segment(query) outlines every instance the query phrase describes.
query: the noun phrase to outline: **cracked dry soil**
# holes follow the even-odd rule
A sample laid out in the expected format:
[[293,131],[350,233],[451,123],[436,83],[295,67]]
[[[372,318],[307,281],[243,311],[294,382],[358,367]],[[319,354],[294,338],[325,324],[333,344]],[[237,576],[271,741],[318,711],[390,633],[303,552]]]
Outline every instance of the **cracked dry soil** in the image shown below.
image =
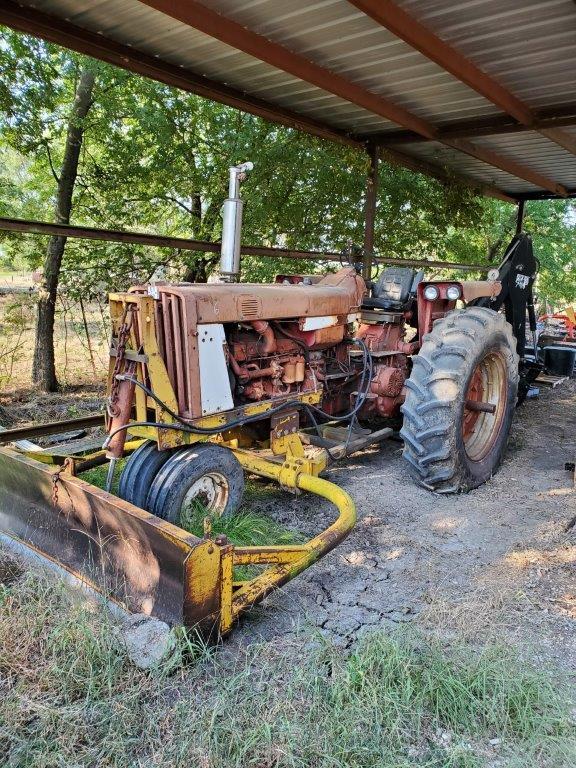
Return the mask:
[[[405,468],[399,443],[390,441],[355,456],[329,470],[326,476],[349,492],[357,504],[358,524],[343,544],[253,610],[228,642],[243,645],[255,640],[273,643],[298,640],[302,629],[312,627],[339,644],[350,645],[359,634],[369,628],[412,621],[449,637],[451,632],[463,633],[473,640],[495,635],[521,647],[530,647],[537,657],[576,669],[576,526],[566,529],[576,512],[576,492],[564,463],[576,459],[576,381],[572,380],[553,390],[541,388],[540,399],[529,401],[517,411],[506,459],[500,471],[485,485],[465,495],[440,496],[414,485]],[[332,512],[327,504],[309,494],[295,497],[272,488],[265,501],[260,496],[250,503],[288,527],[311,535],[330,524]]]

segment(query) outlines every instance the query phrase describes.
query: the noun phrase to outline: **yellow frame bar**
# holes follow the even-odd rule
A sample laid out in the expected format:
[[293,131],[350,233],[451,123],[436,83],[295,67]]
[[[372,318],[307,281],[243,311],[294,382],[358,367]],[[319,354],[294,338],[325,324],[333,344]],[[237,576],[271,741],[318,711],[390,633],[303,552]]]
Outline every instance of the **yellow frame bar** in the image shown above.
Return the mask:
[[325,530],[304,544],[300,545],[245,547],[233,547],[233,565],[250,564],[257,565],[268,564],[272,566],[251,580],[234,583],[231,599],[227,596],[221,598],[220,633],[227,634],[240,614],[261,600],[274,589],[285,584],[330,551],[342,541],[354,527],[357,518],[355,504],[347,492],[330,482],[302,471],[305,460],[289,460],[280,465],[257,456],[247,451],[233,450],[245,470],[277,481],[284,487],[308,491],[328,500],[336,506],[339,513],[335,522]]

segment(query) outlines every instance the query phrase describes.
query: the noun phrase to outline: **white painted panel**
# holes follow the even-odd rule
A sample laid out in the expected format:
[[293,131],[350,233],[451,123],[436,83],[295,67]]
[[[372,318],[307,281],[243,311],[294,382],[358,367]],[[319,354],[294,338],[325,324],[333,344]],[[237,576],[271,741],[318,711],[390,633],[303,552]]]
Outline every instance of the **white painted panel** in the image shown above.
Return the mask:
[[224,347],[226,342],[223,324],[206,324],[198,326],[198,342],[200,373],[202,415],[211,414],[228,410],[233,408],[233,402]]
[[317,317],[307,317],[300,321],[301,330],[306,331],[311,331],[333,326],[338,323],[338,316],[319,316]]

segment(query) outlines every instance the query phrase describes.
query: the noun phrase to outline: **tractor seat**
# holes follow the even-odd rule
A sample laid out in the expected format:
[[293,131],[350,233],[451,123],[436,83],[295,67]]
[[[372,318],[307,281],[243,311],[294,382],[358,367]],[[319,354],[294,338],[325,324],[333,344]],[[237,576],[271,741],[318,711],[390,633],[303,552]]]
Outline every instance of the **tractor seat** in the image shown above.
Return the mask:
[[399,267],[389,267],[383,270],[372,290],[372,296],[364,299],[362,307],[367,309],[402,310],[408,309],[416,291],[417,286],[423,278],[423,271],[417,272],[411,268]]

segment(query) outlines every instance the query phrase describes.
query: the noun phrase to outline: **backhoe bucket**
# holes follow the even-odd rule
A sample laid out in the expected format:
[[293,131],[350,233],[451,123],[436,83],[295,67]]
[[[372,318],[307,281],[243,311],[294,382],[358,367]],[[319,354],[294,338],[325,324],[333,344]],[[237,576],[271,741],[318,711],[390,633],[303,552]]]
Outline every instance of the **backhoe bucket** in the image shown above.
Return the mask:
[[0,531],[64,568],[87,585],[132,612],[152,615],[168,623],[198,626],[209,631],[218,624],[220,613],[220,569],[221,549],[211,541],[200,539],[76,477],[30,458],[3,445],[0,449]]

